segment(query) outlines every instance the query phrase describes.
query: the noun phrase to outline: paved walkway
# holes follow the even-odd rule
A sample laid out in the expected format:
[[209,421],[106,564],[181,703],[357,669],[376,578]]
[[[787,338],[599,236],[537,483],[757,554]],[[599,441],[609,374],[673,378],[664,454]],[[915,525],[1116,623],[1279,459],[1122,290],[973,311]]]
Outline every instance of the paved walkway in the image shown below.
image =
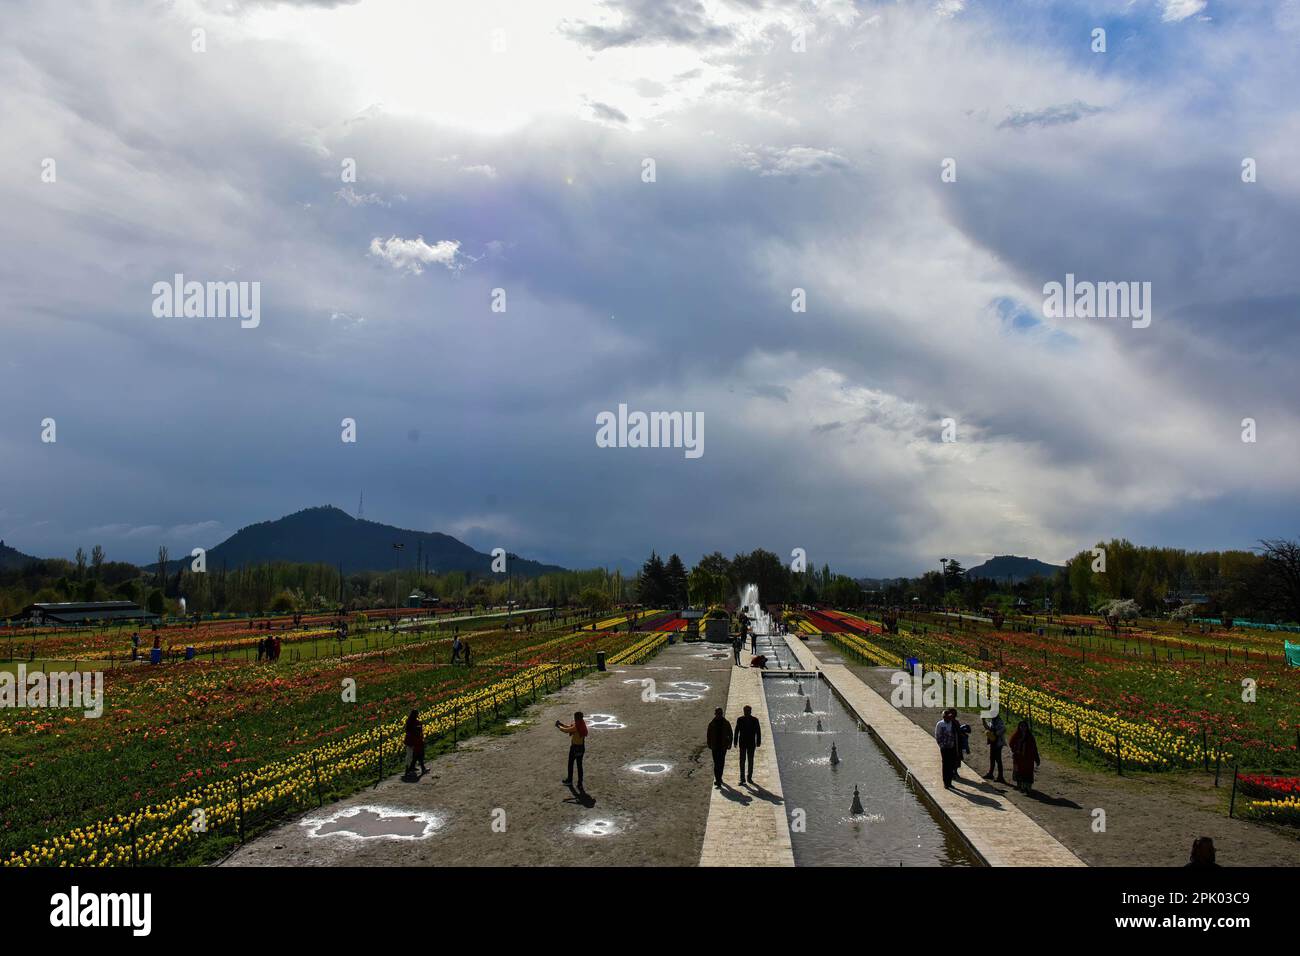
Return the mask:
[[1086,864],[994,788],[962,777],[953,791],[943,789],[940,754],[932,736],[905,716],[842,664],[824,664],[797,638],[787,637],[793,652],[809,670],[818,670],[912,776],[914,785],[920,788],[954,828],[959,831],[982,860],[992,866],[1082,866]]
[[[759,669],[733,666],[725,712],[732,724],[749,704],[762,726],[762,743],[755,753],[753,777],[756,784],[736,788],[739,775],[736,750],[729,751],[723,789],[712,789],[700,862],[700,866],[748,866],[753,867],[794,866],[794,861],[771,725]],[[712,773],[712,756],[706,752],[702,757],[708,773]]]

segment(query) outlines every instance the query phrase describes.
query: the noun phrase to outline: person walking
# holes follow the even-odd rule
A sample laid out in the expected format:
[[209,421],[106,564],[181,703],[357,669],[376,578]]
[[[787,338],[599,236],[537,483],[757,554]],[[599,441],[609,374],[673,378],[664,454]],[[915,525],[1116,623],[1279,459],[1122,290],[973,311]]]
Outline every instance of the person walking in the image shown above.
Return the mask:
[[751,655],[757,655],[757,632],[751,629],[750,631]]
[[417,760],[420,766],[421,775],[428,772],[424,762],[425,751],[425,742],[422,725],[417,710],[412,709],[407,719],[405,727],[405,742],[407,761],[406,773],[408,777],[414,776],[414,770]]
[[462,649],[464,657],[464,663],[467,668],[472,665],[472,659],[469,639],[465,639],[462,643]]
[[715,789],[721,789],[723,782],[722,776],[725,764],[726,753],[731,748],[733,741],[733,732],[730,723],[726,720],[722,708],[718,706],[715,710],[715,716],[707,727],[706,743],[713,757],[715,784]]
[[953,780],[956,775],[957,765],[961,761],[960,738],[960,731],[957,721],[957,711],[953,708],[948,708],[943,711],[941,720],[936,725],[934,734],[941,753],[943,786],[947,789],[953,789]]
[[741,654],[743,646],[743,639],[739,634],[732,639],[733,654],[735,666],[741,666]]
[[[994,779],[998,782],[1005,783],[1002,755],[1003,749],[1006,745],[1006,723],[998,713],[992,719],[982,718],[989,750],[989,769],[985,779]],[[996,779],[994,773],[996,767]]]
[[451,649],[452,652],[450,664],[454,665],[459,662],[461,657],[462,643],[458,635],[459,634],[455,634]]
[[1010,741],[1013,761],[1013,779],[1018,789],[1027,794],[1031,793],[1034,780],[1035,767],[1041,764],[1041,760],[1034,735],[1027,720],[1021,720]]
[[576,764],[577,774],[577,790],[585,793],[583,780],[584,776],[583,760],[585,753],[585,741],[589,732],[582,712],[575,712],[573,724],[567,726],[556,719],[555,726],[570,737],[570,745],[568,757],[567,776],[562,782],[566,785],[573,786],[573,774]]
[[734,739],[737,748],[740,773],[740,784],[744,785],[747,779],[746,775],[748,766],[748,782],[753,785],[753,767],[756,748],[761,746],[761,726],[759,720],[753,716],[751,706],[747,705],[743,709],[743,715],[737,718],[735,726]]

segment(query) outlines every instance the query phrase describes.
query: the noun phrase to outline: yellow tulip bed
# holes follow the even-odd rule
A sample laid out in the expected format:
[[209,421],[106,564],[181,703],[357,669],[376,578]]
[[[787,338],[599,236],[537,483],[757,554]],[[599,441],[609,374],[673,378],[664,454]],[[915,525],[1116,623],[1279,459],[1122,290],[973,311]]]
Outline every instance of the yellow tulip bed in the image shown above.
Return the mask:
[[616,654],[609,659],[608,663],[612,665],[628,665],[640,663],[649,657],[662,647],[668,640],[669,632],[655,632],[626,649]]
[[1291,796],[1286,798],[1273,800],[1247,800],[1241,815],[1250,819],[1293,826],[1300,826],[1300,797]]
[[879,666],[902,668],[904,662],[902,658],[897,655],[885,650],[857,635],[847,632],[825,634],[824,639],[845,648]]
[[[227,833],[258,812],[290,807],[303,808],[317,800],[321,788],[373,770],[378,777],[385,753],[390,771],[404,741],[404,720],[395,720],[246,772],[198,787],[164,802],[149,805],[129,814],[119,814],[50,838],[2,860],[4,865],[108,866],[146,864],[193,850],[193,845],[209,834]],[[445,734],[481,713],[497,713],[500,707],[560,683],[583,665],[567,662],[542,664],[522,670],[505,679],[434,704],[420,711],[427,738]]]

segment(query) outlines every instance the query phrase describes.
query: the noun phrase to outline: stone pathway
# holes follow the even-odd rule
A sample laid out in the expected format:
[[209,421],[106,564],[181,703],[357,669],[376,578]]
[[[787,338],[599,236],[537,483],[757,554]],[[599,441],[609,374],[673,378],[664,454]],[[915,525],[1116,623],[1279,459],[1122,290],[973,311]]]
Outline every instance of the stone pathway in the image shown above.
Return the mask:
[[872,731],[878,740],[912,774],[913,782],[982,859],[991,866],[1084,866],[1079,858],[1023,812],[995,788],[963,778],[953,791],[943,789],[940,754],[931,734],[922,729],[841,664],[822,664],[813,651],[798,638],[786,637],[794,653],[809,670],[818,670]]
[[[255,838],[224,861],[225,866],[695,866],[700,858],[712,780],[703,736],[714,709],[726,701],[731,659],[711,645],[677,643],[660,651],[642,665],[614,666],[609,673],[586,676],[529,708],[509,734],[476,736],[429,762],[430,773],[413,784],[393,775],[378,785],[287,822]],[[562,784],[569,740],[552,726],[557,719],[567,721],[581,709],[592,723],[585,762],[587,794],[578,794]]]
[[[733,725],[745,705],[751,706],[762,727],[762,744],[756,751],[753,771],[754,785],[738,786],[738,755],[735,749],[729,752],[722,790],[712,790],[700,862],[700,866],[733,866],[766,867],[794,865],[790,834],[774,746],[774,738],[762,682],[762,670],[733,666],[725,713]],[[703,758],[707,773],[712,774],[711,755],[706,751]]]

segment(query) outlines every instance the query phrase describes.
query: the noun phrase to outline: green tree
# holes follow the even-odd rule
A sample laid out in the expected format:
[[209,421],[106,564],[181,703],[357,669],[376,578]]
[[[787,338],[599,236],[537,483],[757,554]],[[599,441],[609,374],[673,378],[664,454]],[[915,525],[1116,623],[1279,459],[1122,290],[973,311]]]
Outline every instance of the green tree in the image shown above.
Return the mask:
[[688,602],[688,573],[679,555],[672,553],[665,566],[666,600],[670,607],[675,609],[685,607]]
[[578,600],[581,606],[594,613],[600,613],[606,611],[610,606],[610,600],[608,594],[602,589],[595,587],[586,587],[579,593]]
[[637,585],[638,602],[648,606],[659,606],[668,602],[668,583],[665,564],[654,550],[641,569]]

